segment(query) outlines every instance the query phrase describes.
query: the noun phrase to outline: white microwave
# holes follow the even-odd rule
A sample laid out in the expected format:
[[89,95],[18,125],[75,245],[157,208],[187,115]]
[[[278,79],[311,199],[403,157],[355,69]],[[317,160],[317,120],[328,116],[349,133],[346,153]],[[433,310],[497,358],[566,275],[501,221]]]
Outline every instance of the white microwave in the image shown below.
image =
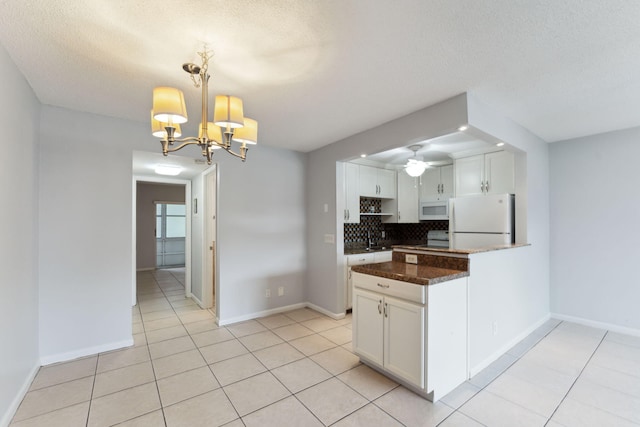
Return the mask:
[[420,206],[419,217],[420,220],[449,220],[449,201],[447,200],[440,201],[420,202]]

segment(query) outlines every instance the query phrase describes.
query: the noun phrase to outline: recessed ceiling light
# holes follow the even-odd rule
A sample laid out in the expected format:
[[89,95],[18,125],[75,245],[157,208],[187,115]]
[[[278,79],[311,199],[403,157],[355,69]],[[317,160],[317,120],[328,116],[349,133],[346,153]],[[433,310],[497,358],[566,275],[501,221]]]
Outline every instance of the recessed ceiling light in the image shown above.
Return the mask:
[[360,157],[363,158],[367,157],[367,155],[365,154],[361,154]]
[[180,174],[183,169],[183,168],[179,166],[167,165],[157,165],[155,168],[155,173],[158,174],[162,175],[175,176]]
[[461,126],[457,129],[461,132],[462,132],[468,129],[468,126],[467,125],[463,125]]
[[496,144],[496,146],[500,147],[504,146],[504,142],[500,142]]

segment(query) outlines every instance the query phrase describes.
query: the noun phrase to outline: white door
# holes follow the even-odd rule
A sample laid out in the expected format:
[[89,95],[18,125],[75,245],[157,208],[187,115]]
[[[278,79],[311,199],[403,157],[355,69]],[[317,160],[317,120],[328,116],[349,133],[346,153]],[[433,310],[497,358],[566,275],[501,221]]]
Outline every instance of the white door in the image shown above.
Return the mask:
[[384,367],[392,373],[410,382],[420,388],[424,388],[425,380],[425,350],[424,346],[425,338],[425,307],[390,297],[386,297],[384,303],[384,334],[385,338],[384,349]]
[[378,195],[379,191],[377,183],[377,168],[366,166],[359,165],[359,177],[358,181],[359,189],[359,195],[366,197],[379,197]]
[[396,173],[394,170],[382,169],[377,169],[378,197],[383,198],[387,198],[391,199],[396,198]]
[[453,197],[454,191],[454,178],[453,165],[449,165],[440,167],[440,173],[441,191],[439,200],[446,200]]
[[353,348],[356,353],[375,363],[382,367],[383,365],[383,318],[382,313],[383,299],[380,295],[357,288],[353,288]]
[[348,163],[344,163],[345,177],[345,208],[344,223],[360,223],[360,214],[359,173],[359,166],[356,164]]
[[217,300],[216,295],[218,295],[217,282],[217,267],[218,249],[216,245],[216,237],[217,231],[216,227],[217,215],[217,168],[215,164],[213,167],[208,170],[204,178],[204,213],[204,229],[205,235],[203,253],[203,263],[204,269],[202,289],[203,301],[206,307],[212,308],[218,313]]

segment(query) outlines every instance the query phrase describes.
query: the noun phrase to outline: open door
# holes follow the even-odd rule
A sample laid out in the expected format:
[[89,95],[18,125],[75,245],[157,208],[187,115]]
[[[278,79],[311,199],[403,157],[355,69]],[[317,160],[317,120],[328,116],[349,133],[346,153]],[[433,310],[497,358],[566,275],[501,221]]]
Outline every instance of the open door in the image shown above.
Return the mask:
[[203,282],[203,295],[208,296],[207,306],[211,308],[214,313],[218,313],[219,303],[219,298],[217,282],[218,271],[217,267],[218,251],[216,244],[216,238],[217,230],[216,226],[217,220],[217,189],[218,181],[217,166],[216,165],[208,170],[204,178],[204,201],[205,207],[204,228],[205,234],[203,258],[204,269]]

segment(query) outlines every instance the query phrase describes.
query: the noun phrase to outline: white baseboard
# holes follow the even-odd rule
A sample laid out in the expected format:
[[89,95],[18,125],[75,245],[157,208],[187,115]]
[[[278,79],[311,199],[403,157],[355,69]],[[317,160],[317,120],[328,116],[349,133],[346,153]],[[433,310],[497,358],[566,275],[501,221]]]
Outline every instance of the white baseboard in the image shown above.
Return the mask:
[[327,310],[314,304],[310,303],[306,303],[307,307],[319,312],[336,320],[342,319],[346,317],[344,312],[340,313],[334,313]]
[[586,326],[607,330],[613,332],[629,335],[636,336],[640,336],[640,329],[631,328],[614,324],[603,322],[595,321],[588,319],[572,316],[555,313],[551,313],[551,317],[559,320],[572,322]]
[[152,271],[156,270],[155,266],[150,268],[140,268],[136,269],[137,272]]
[[41,365],[44,366],[55,363],[67,361],[104,352],[118,349],[133,346],[134,342],[133,338],[123,341],[105,344],[93,347],[85,348],[69,352],[45,356],[42,356],[40,360]]
[[208,309],[209,308],[205,306],[204,303],[195,296],[192,294],[190,294],[190,298],[195,302],[197,303],[200,308],[204,309]]
[[244,321],[272,315],[277,314],[284,312],[306,307],[309,304],[305,303],[299,303],[290,305],[276,308],[248,314],[232,318],[226,319],[220,319],[218,316],[218,325],[221,326]]
[[29,389],[41,365],[36,364],[31,370],[25,379],[20,389],[11,403],[5,412],[0,419],[0,427],[8,427],[11,421],[19,407],[21,403]]
[[551,318],[551,314],[546,314],[541,318],[504,345],[480,363],[470,368],[469,376],[472,377],[490,365],[510,350],[514,346],[525,338]]

